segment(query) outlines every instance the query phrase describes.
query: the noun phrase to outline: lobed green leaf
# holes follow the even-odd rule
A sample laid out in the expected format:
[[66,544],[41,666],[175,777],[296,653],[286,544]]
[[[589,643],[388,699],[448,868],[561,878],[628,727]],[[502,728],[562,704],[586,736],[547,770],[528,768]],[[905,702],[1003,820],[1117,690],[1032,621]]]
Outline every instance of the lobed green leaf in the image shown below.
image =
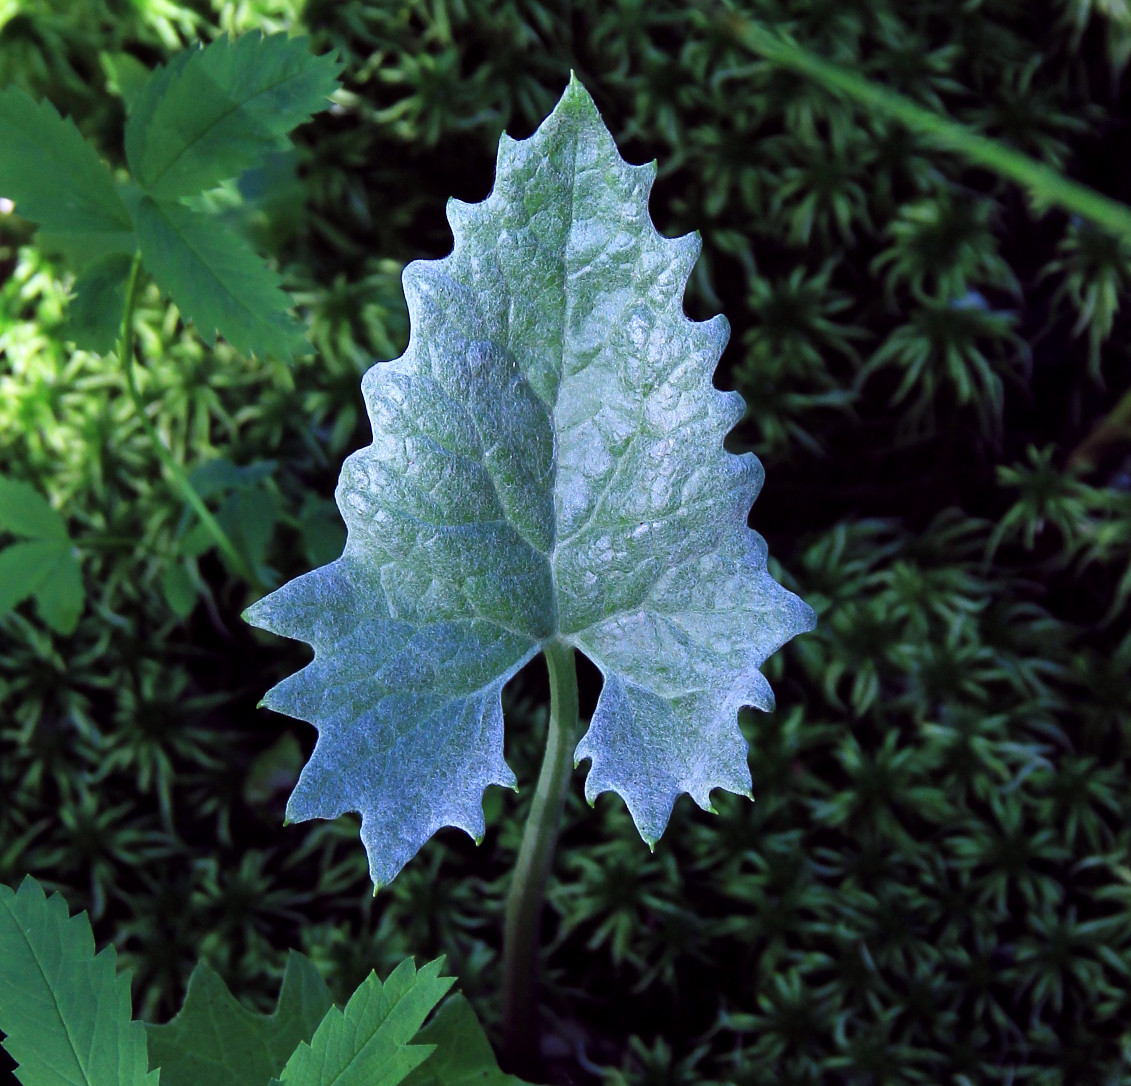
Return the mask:
[[344,1010],[331,1007],[310,1042],[298,1045],[279,1079],[272,1081],[274,1086],[394,1086],[432,1053],[432,1045],[409,1045],[430,1012],[454,983],[454,978],[438,976],[444,963],[441,957],[417,971],[411,958],[401,963],[382,985],[374,972],[354,992]]
[[112,174],[69,117],[64,120],[49,101],[37,102],[16,86],[0,92],[0,194],[15,202],[17,212],[47,231],[67,236],[71,253],[82,254],[85,250],[133,252],[133,221],[118,191]]
[[85,913],[70,917],[61,894],[47,898],[37,881],[27,876],[17,892],[0,884],[0,1028],[8,1035],[3,1045],[18,1063],[16,1074],[23,1086],[158,1086],[158,1072],[147,1072],[146,1037],[142,1023],[131,1021],[129,974],[116,971],[116,951],[110,946],[95,956],[92,930]]
[[275,1011],[269,1015],[250,1012],[234,998],[221,977],[204,962],[198,964],[191,975],[183,1008],[171,1022],[161,1025],[147,1024],[150,1066],[160,1067],[163,1086],[244,1086],[267,1083],[281,1072],[298,1044],[310,1040],[332,1004],[331,996],[315,965],[303,955],[292,950],[288,958]]
[[417,1043],[435,1045],[435,1053],[405,1078],[403,1086],[522,1086],[522,1080],[500,1070],[490,1043],[470,1003],[462,994],[457,993],[448,997],[416,1037]]
[[125,135],[127,157],[135,180],[154,198],[164,200],[196,194],[261,162],[272,151],[287,147],[287,133],[329,105],[329,96],[337,88],[341,62],[333,56],[312,56],[306,37],[289,38],[284,32],[266,37],[254,31],[233,39],[222,36],[203,48],[187,50],[156,70],[133,101]]
[[266,353],[288,360],[306,344],[300,327],[286,312],[293,300],[279,288],[279,279],[239,237],[207,218],[176,202],[158,202],[146,196],[139,202],[137,212],[138,237],[143,260],[161,288],[168,292],[183,314],[192,319],[203,341],[212,347],[217,329],[242,354]]

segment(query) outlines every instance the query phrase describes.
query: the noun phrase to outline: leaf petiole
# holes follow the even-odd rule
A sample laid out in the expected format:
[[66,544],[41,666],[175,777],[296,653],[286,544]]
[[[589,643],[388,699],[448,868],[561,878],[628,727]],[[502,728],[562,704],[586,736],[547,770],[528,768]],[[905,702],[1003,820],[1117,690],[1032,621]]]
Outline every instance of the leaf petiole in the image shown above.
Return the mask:
[[133,320],[141,263],[141,252],[136,252],[133,259],[127,283],[125,307],[119,342],[119,357],[122,363],[128,392],[139,420],[164,467],[236,573],[257,590],[265,587],[212,514],[182,468],[165,446],[147,414],[137,384],[135,370]]
[[507,904],[504,937],[504,1052],[511,1074],[528,1075],[537,1074],[538,1046],[537,1000],[536,996],[540,918],[567,789],[574,766],[573,759],[578,737],[578,690],[573,647],[554,639],[543,644],[550,682],[550,710],[546,749],[530,812],[527,820]]

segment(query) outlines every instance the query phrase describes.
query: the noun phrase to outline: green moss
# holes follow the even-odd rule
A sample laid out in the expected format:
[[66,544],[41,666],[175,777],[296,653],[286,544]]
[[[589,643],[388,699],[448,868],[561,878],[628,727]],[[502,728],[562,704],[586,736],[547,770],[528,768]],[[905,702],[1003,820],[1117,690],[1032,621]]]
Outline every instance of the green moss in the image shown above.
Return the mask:
[[[317,350],[292,369],[207,349],[152,292],[144,298],[139,329],[152,417],[184,465],[275,463],[253,486],[279,517],[264,562],[282,580],[306,569],[334,522],[325,515],[342,456],[368,439],[357,383],[368,363],[401,351],[408,331],[398,277],[403,261],[448,252],[445,198],[481,199],[490,188],[498,132],[527,136],[577,70],[631,161],[660,160],[652,216],[668,236],[700,228],[706,244],[685,305],[698,320],[724,310],[735,329],[716,383],[744,391],[750,410],[729,441],[763,456],[769,480],[754,515],[782,566],[772,571],[819,609],[820,625],[767,664],[780,708],[745,715],[757,802],[717,795],[717,818],[682,801],[654,856],[639,843],[618,800],[570,798],[546,928],[547,999],[565,1076],[599,1063],[618,1081],[731,1083],[1122,1082],[1131,1035],[1129,882],[1131,494],[1125,432],[1111,427],[1065,467],[1129,385],[1126,247],[1057,213],[1033,219],[1018,191],[737,48],[674,0],[481,0],[430,4],[308,0],[301,13],[319,51],[337,45],[348,60],[344,104],[303,131],[283,204],[227,198],[225,213],[273,251]],[[310,730],[254,709],[261,690],[302,662],[302,649],[263,643],[236,619],[248,596],[211,551],[194,548],[189,518],[133,418],[115,360],[69,350],[61,336],[68,275],[31,246],[27,225],[0,215],[0,471],[35,482],[64,512],[83,548],[88,610],[72,637],[54,636],[21,611],[0,625],[0,881],[30,873],[63,889],[135,971],[135,1004],[153,1019],[175,1011],[196,955],[204,953],[244,998],[267,1009],[292,944],[321,961],[340,997],[370,968],[444,951],[486,1020],[496,1015],[502,902],[530,789],[501,795],[482,848],[443,831],[385,893],[371,900],[354,820],[281,828],[288,760],[279,760],[274,790],[246,787],[283,731],[309,745]],[[745,9],[828,57],[858,68],[1127,202],[1131,191],[1116,169],[1127,99],[1109,95],[1131,39],[1114,8],[1065,1],[1052,18],[1006,0],[852,4],[759,0]],[[106,0],[73,19],[56,4],[0,19],[0,77],[55,100],[117,162],[123,113],[97,60],[100,49],[154,62],[218,28],[297,27],[299,4],[121,5]],[[543,726],[544,676],[532,668],[508,690],[508,757],[522,784],[534,781]],[[174,564],[203,592],[184,620],[171,610],[163,580]],[[583,670],[583,716],[595,702],[596,677]]]

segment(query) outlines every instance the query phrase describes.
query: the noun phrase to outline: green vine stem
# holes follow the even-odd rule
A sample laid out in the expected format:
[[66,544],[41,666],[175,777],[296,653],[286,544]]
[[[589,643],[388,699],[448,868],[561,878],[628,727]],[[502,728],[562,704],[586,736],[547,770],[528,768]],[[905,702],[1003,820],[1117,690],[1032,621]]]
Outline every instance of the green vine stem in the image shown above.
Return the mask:
[[728,11],[717,26],[751,51],[770,61],[823,84],[827,89],[844,94],[874,114],[892,117],[916,133],[934,140],[937,144],[964,156],[970,161],[1026,188],[1038,213],[1043,205],[1057,206],[1068,213],[1079,215],[1116,234],[1131,238],[1131,208],[1067,178],[1042,163],[999,142],[982,135],[844,67],[824,59],[748,19]]
[[263,588],[262,583],[207,507],[184,471],[164,444],[146,412],[137,383],[135,371],[133,321],[142,255],[138,251],[132,262],[127,287],[125,308],[119,341],[119,356],[124,372],[128,392],[139,420],[161,462],[172,479],[238,575],[253,587]]
[[555,639],[543,645],[550,680],[550,710],[546,749],[529,817],[525,829],[507,904],[504,941],[504,1053],[513,1074],[537,1074],[538,1054],[537,975],[540,919],[566,793],[573,769],[573,754],[578,738],[578,693],[574,649]]

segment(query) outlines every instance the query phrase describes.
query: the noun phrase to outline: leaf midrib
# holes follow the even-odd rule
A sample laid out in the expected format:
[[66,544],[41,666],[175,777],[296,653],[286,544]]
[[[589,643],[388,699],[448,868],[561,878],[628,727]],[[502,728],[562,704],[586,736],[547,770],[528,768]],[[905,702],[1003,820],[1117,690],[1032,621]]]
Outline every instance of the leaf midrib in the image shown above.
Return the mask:
[[152,183],[146,187],[155,191],[163,179],[182,159],[190,151],[214,129],[234,113],[261,97],[302,77],[306,72],[300,71],[291,74],[284,79],[265,88],[256,94],[240,101],[221,114],[207,127],[201,131],[190,141],[185,144],[177,154],[155,177]]
[[220,290],[237,305],[239,309],[249,317],[254,325],[261,327],[266,323],[261,320],[256,311],[243,302],[231,288],[214,272],[210,263],[203,257],[201,253],[177,227],[171,218],[163,212],[163,205],[177,207],[189,211],[184,205],[173,201],[163,201],[150,196],[150,200],[156,210],[161,213],[160,218],[177,237],[198,262],[213,283],[215,288]]
[[[576,127],[573,132],[570,180],[568,187],[568,227],[563,255],[563,291],[565,303],[559,352],[558,379],[550,414],[553,449],[550,488],[553,509],[552,526],[553,535],[548,555],[550,572],[552,617],[550,623],[556,637],[562,634],[560,626],[559,591],[556,571],[558,544],[557,485],[559,461],[559,428],[557,416],[557,406],[565,380],[565,362],[566,342],[572,309],[572,301],[570,289],[569,255],[573,229],[579,139]],[[571,71],[571,85],[574,76]]]
[[[61,1010],[53,988],[49,980],[31,941],[27,936],[23,925],[14,914],[7,900],[0,896],[0,903],[7,911],[10,918],[15,924],[29,951],[38,971],[49,994],[57,1016],[62,1026],[81,1077],[79,1081],[82,1086],[94,1086],[92,1080],[88,1077],[66,1019]],[[64,922],[64,926],[72,921],[70,917]],[[48,900],[45,895],[45,911]]]

